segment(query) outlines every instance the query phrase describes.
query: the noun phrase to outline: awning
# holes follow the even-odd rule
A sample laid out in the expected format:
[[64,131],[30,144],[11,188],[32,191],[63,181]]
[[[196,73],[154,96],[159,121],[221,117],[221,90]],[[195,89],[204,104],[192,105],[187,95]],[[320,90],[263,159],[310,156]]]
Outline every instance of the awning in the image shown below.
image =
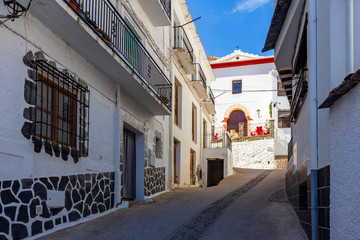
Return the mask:
[[267,36],[262,52],[265,52],[274,49],[280,33],[284,22],[288,11],[291,4],[292,0],[278,0],[277,3],[271,23]]

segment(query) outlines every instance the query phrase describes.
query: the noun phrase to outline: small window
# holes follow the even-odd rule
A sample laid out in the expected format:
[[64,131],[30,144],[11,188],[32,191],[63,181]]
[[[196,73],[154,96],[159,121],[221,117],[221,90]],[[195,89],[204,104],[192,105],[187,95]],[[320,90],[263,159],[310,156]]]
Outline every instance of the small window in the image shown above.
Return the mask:
[[282,83],[280,78],[278,76],[277,81],[277,96],[286,96],[286,91],[285,93],[284,85]]
[[156,137],[155,144],[155,153],[157,158],[162,158],[162,146],[163,144],[160,138]]
[[234,80],[232,83],[232,94],[237,94],[242,93],[242,80]]
[[291,124],[290,115],[290,111],[278,111],[278,128],[290,128],[290,122]]
[[36,61],[36,113],[34,122],[35,126],[35,133],[37,138],[61,145],[61,146],[79,150],[79,156],[83,156],[87,154],[85,149],[88,145],[87,132],[88,128],[87,124],[88,120],[88,106],[87,101],[89,94],[88,90],[77,82],[70,76],[61,72],[44,61]]

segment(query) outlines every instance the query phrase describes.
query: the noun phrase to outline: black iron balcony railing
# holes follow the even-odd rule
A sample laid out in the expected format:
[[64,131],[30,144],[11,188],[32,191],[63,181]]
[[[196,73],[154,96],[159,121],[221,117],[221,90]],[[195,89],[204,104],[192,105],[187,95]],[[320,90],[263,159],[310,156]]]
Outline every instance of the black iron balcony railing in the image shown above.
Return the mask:
[[208,87],[208,94],[210,99],[214,106],[215,106],[215,98],[213,93],[210,87]]
[[166,13],[170,20],[171,20],[171,0],[160,0],[160,2],[161,2],[164,9]]
[[206,82],[206,78],[204,73],[202,69],[200,64],[198,63],[193,64],[195,65],[196,73],[192,75],[192,80],[195,81],[200,81],[204,87],[205,90],[207,86]]
[[121,58],[127,66],[131,68],[134,72],[168,108],[171,111],[171,89],[171,83],[152,57],[121,16],[109,0],[104,0],[100,1],[96,0],[64,0],[93,30],[108,46],[112,48],[113,52]]
[[191,44],[188,37],[185,32],[184,28],[181,26],[176,26],[178,27],[174,27],[174,34],[175,44],[174,48],[177,49],[185,49],[185,50],[188,54],[192,64],[194,61],[194,52]]
[[290,142],[288,144],[288,161],[290,161],[291,156],[292,158],[293,152],[293,138],[291,138]]
[[292,97],[291,106],[291,114],[290,114],[292,122],[293,121],[295,121],[299,113],[307,94],[308,85],[307,82],[308,77],[307,76],[307,69],[303,69],[300,74],[295,93],[293,99]]

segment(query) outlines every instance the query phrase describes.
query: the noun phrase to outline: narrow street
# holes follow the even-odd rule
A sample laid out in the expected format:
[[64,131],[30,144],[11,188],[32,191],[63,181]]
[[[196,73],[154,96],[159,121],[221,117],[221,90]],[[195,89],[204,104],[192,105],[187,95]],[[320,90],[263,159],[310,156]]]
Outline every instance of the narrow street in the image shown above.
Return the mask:
[[251,239],[293,239],[308,239],[285,195],[284,184],[284,170],[277,170],[271,171],[236,169],[234,175],[225,179],[217,186],[205,189],[193,188],[180,189],[173,192],[166,193],[154,198],[153,202],[131,203],[129,208],[116,211],[103,217],[62,230],[39,239]]

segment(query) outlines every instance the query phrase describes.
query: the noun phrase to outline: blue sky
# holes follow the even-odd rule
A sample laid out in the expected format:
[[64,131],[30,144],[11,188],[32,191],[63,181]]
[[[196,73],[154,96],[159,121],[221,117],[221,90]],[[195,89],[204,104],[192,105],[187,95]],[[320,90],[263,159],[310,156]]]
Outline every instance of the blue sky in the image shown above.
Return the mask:
[[270,24],[274,9],[273,0],[186,0],[193,19],[201,16],[202,18],[194,22],[203,45],[208,56],[212,54],[217,57],[222,57],[231,53],[235,50],[237,46],[244,52],[266,56],[273,55],[273,51],[261,53]]

